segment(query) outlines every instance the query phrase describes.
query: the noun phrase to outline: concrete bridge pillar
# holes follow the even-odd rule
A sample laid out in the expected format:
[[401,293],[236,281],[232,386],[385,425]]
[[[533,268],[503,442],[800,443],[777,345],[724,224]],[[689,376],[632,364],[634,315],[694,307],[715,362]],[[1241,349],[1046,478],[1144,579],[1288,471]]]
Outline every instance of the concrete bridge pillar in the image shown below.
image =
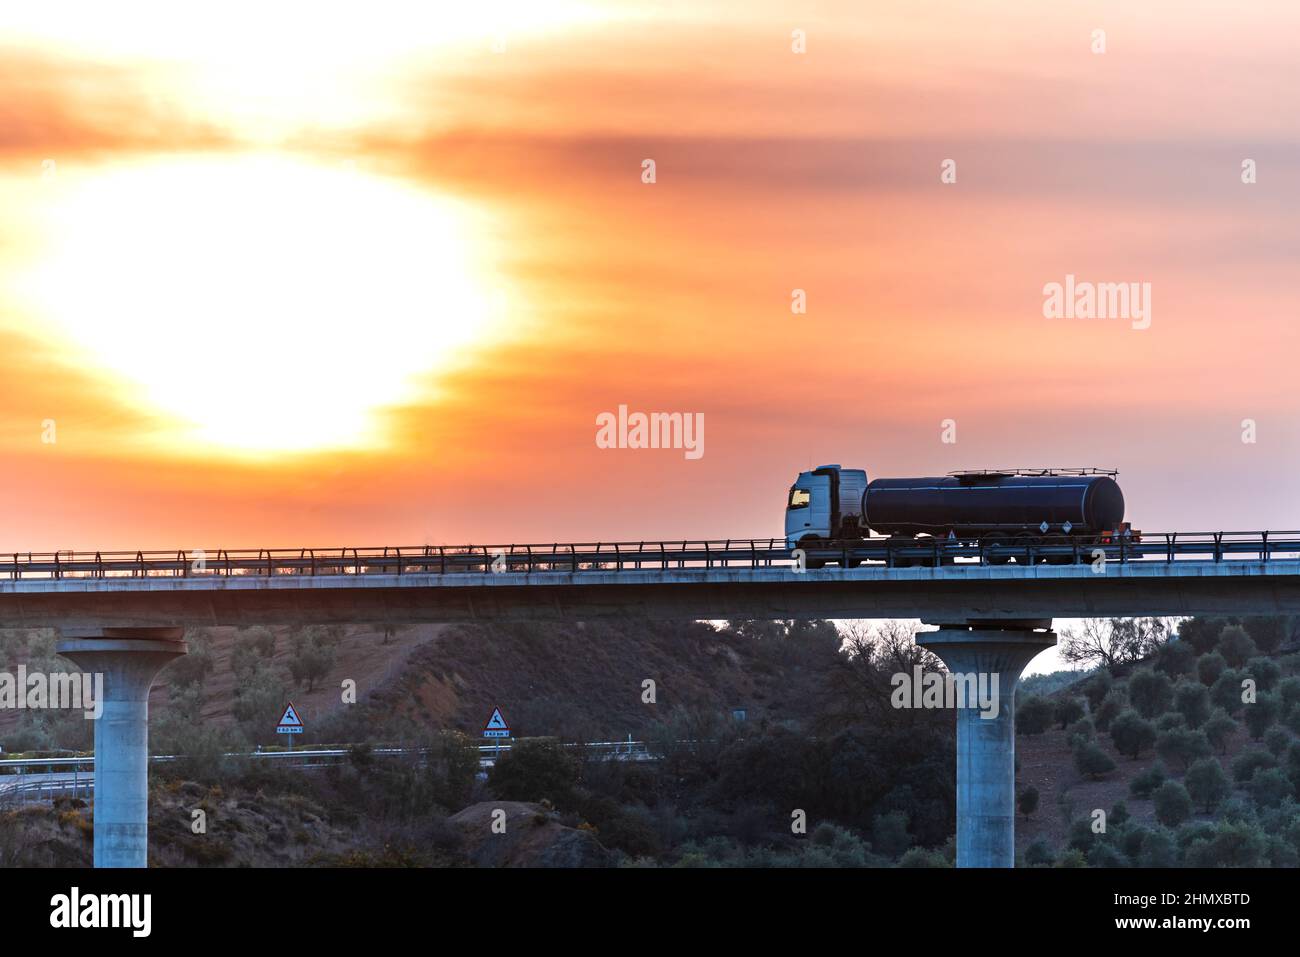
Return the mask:
[[995,715],[972,700],[957,709],[957,842],[956,863],[958,867],[1014,867],[1015,848],[1014,837],[1015,808],[1015,694],[1023,668],[1042,651],[1057,644],[1050,619],[1009,622],[942,624],[938,631],[917,633],[916,643],[937,655],[954,675],[971,675],[986,682],[990,692],[996,687],[998,706]]
[[93,851],[95,868],[148,866],[148,694],[155,678],[164,665],[187,652],[182,628],[124,628],[78,629],[62,628],[56,652],[73,661],[86,673],[103,675],[103,711],[95,723],[94,738],[95,752],[93,817],[94,823]]

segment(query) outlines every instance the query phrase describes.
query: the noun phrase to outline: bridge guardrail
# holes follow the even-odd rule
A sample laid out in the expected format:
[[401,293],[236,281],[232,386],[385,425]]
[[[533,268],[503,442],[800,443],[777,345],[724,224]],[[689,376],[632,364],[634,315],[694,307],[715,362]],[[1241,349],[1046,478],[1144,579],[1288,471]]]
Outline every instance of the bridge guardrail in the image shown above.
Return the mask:
[[[40,801],[63,794],[87,798],[94,789],[94,755],[76,757],[0,759],[0,806]],[[322,748],[279,751],[233,752],[224,755],[230,758],[245,758],[290,763],[296,769],[317,768],[346,760],[353,752],[353,748]],[[647,742],[634,740],[591,742],[565,742],[564,747],[589,750],[604,759],[650,760],[654,757]],[[497,758],[511,750],[514,738],[499,743],[478,745],[480,767],[491,766]],[[369,754],[381,756],[420,756],[428,750],[423,748],[372,748]],[[169,762],[177,759],[177,755],[150,755],[150,762]],[[71,769],[73,777],[51,777],[68,771],[55,769]]]
[[[325,576],[484,573],[503,571],[532,573],[607,570],[791,567],[799,561],[782,538],[659,541],[440,546],[179,550],[98,552],[0,552],[0,578],[15,580],[101,579],[123,577]],[[810,545],[802,548],[807,563],[837,562],[842,565],[881,564],[890,567],[943,564],[1090,563],[1103,553],[1107,561],[1221,561],[1236,557],[1262,561],[1300,561],[1300,531],[1142,533],[1140,541],[1121,539],[1105,545],[1053,536],[1004,543],[958,544],[941,539],[878,539]]]
[[[7,777],[40,771],[53,772],[58,770],[93,771],[95,760],[94,754],[68,757],[16,758],[0,759],[0,783]],[[223,757],[274,761],[278,760],[297,761],[304,759],[333,758],[346,759],[355,751],[352,747],[342,748],[300,748],[278,751],[226,752]],[[606,753],[648,753],[648,742],[637,740],[589,742],[564,742],[564,747]],[[420,755],[428,751],[424,748],[376,747],[368,751],[369,755],[384,756]],[[475,745],[481,756],[510,751],[517,739],[505,739],[499,743]],[[178,755],[158,754],[149,756],[150,762],[170,762],[178,759]]]

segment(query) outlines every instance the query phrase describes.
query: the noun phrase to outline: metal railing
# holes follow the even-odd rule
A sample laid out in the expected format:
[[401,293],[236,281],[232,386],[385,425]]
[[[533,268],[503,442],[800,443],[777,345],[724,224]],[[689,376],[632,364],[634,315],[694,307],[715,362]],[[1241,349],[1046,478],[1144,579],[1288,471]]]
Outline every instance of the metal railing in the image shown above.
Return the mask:
[[[0,805],[46,800],[61,795],[89,797],[94,787],[94,755],[83,755],[75,757],[0,759]],[[295,769],[308,769],[346,762],[356,751],[352,748],[304,748],[292,750],[225,753],[226,758],[244,758],[287,765]],[[563,747],[584,750],[601,760],[653,760],[656,756],[645,741],[629,740],[620,741],[566,742]],[[505,739],[498,743],[478,745],[480,767],[489,767],[512,749],[515,739]],[[423,748],[371,748],[366,755],[384,757],[421,756],[428,752]],[[178,760],[178,755],[150,755],[149,761],[163,763]],[[69,771],[73,774],[72,779],[51,777]]]
[[0,581],[177,577],[181,578],[449,574],[502,572],[567,573],[653,569],[790,567],[801,564],[882,565],[889,567],[977,564],[1091,563],[1102,556],[1108,561],[1300,561],[1300,531],[1142,533],[1140,540],[1120,538],[1102,545],[1089,538],[1060,535],[1032,535],[965,545],[939,537],[881,538],[810,544],[792,550],[783,538],[444,546],[406,546],[186,551],[0,553]]

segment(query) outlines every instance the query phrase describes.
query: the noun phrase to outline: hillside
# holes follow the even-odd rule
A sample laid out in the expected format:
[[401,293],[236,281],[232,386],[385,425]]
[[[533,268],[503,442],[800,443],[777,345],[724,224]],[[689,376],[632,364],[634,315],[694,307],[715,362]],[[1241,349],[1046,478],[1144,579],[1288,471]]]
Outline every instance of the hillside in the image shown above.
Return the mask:
[[[1097,866],[1192,864],[1234,864],[1296,866],[1300,859],[1300,663],[1294,623],[1278,619],[1193,619],[1183,623],[1177,638],[1045,695],[1018,695],[1017,794],[1034,787],[1039,797],[1035,812],[1017,817],[1017,856],[1030,862],[1087,863]],[[1106,813],[1107,830],[1097,834],[1093,825],[1099,810]]]
[[[163,670],[150,694],[155,749],[172,746],[178,723],[206,728],[232,743],[277,743],[273,730],[285,703],[292,699],[307,728],[299,743],[368,741],[450,729],[477,735],[494,707],[501,707],[516,736],[559,736],[575,740],[640,737],[675,713],[702,711],[728,715],[741,708],[751,722],[811,722],[819,706],[818,689],[836,663],[837,636],[828,625],[797,626],[794,638],[767,622],[720,629],[703,623],[626,622],[561,625],[441,626],[314,628],[201,628],[187,632],[192,654]],[[88,747],[89,725],[73,715],[35,716],[31,712],[0,711],[0,743],[8,750]],[[53,654],[54,637],[47,630],[9,631],[0,640],[5,668],[64,670],[70,665]],[[318,666],[309,681],[294,674],[305,661]],[[355,704],[344,703],[343,685],[355,681]]]
[[[905,623],[849,630],[851,648],[829,623],[624,623],[376,629],[205,629],[191,633],[192,655],[171,666],[153,693],[152,747],[183,759],[153,768],[153,861],[171,865],[322,864],[525,866],[564,862],[650,866],[949,866],[955,822],[953,714],[939,709],[895,709],[890,703],[893,676],[938,663],[915,645]],[[1300,661],[1292,622],[1191,619],[1175,638],[1132,643],[1132,622],[1100,623],[1109,664],[1073,681],[1067,673],[1030,681],[1017,699],[1018,793],[1035,788],[1038,803],[1017,821],[1019,861],[1068,867],[1300,864]],[[312,774],[222,757],[222,751],[275,742],[272,726],[289,697],[307,721],[306,743],[405,743],[428,747],[427,760],[375,756],[362,746],[349,761]],[[0,858],[84,864],[89,823],[85,808],[71,806],[0,813]],[[0,713],[0,736],[7,749],[87,746],[89,723],[68,713]],[[662,759],[643,763],[601,761],[553,741],[621,738],[629,734],[653,741]],[[502,708],[521,742],[484,779],[477,775],[481,724],[494,705]],[[54,667],[51,635],[25,632],[4,636],[7,661]],[[510,802],[511,841],[483,844],[484,822],[502,802]],[[212,812],[215,828],[199,840],[177,825],[195,805]],[[356,704],[340,700],[348,679],[357,682]],[[1106,829],[1093,831],[1096,811],[1106,812]]]

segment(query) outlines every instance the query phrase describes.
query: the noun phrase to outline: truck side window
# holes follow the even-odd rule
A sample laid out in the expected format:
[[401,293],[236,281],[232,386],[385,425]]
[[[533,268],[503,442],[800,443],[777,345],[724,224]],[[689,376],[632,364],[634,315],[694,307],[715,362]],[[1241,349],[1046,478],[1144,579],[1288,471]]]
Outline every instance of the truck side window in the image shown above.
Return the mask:
[[790,493],[789,508],[801,508],[809,506],[811,496],[808,490],[797,488],[792,488]]

